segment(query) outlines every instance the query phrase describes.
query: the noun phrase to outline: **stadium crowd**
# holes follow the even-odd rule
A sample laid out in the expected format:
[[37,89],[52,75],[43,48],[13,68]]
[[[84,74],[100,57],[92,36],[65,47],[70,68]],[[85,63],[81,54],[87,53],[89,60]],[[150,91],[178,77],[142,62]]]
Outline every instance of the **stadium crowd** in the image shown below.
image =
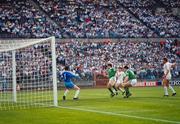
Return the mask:
[[150,0],[136,0],[138,1],[132,0],[117,0],[125,6],[128,7],[152,7],[156,2],[154,0],[148,1]]
[[43,37],[48,37],[53,35],[57,37],[57,38],[61,37],[60,33],[58,29],[54,24],[47,20],[46,16],[44,15],[28,1],[18,0],[6,0],[6,2],[0,2],[0,30],[1,34],[6,33],[6,34],[10,34],[12,35],[7,35],[7,37],[16,37],[34,38]]
[[[98,40],[95,42],[84,42],[77,40],[68,40],[65,42],[57,42],[56,46],[57,60],[57,70],[62,71],[65,65],[70,65],[71,70],[79,74],[83,80],[92,81],[94,74],[102,75],[105,70],[105,66],[111,61],[116,69],[119,65],[123,66],[128,64],[132,70],[136,72],[138,79],[145,80],[157,80],[161,78],[163,74],[162,65],[162,58],[166,56],[166,57],[170,58],[170,62],[176,62],[177,64],[176,68],[173,69],[172,72],[173,79],[180,77],[180,45],[177,40],[173,41],[169,40],[158,42],[151,42],[143,41],[145,42],[133,41],[117,41],[105,40],[102,42],[98,42]],[[16,61],[17,65],[16,69],[17,83],[24,86],[31,88],[35,85],[44,87],[49,86],[52,78],[52,61],[50,45],[48,44],[40,44],[16,51]],[[0,70],[1,68],[0,77],[3,91],[12,86],[12,56],[11,52],[4,52],[0,54]],[[37,81],[37,83],[33,83]]]
[[[180,24],[178,19],[174,17],[171,13],[165,11],[160,13],[153,13],[151,10],[151,6],[155,6],[157,4],[155,0],[150,1],[146,0],[133,1],[129,0],[121,0],[117,1],[113,0],[100,0],[102,1],[94,0],[82,0],[74,1],[74,4],[71,4],[64,0],[33,0],[41,9],[38,8],[33,5],[32,2],[25,0],[4,0],[7,2],[0,2],[0,33],[10,34],[16,37],[46,37],[54,35],[58,38],[100,38],[109,37],[114,38],[123,37],[127,38],[132,37],[180,37]],[[171,1],[172,5],[179,5],[178,0],[176,1]],[[47,16],[51,18],[54,21],[50,21]],[[162,0],[165,4],[168,0]],[[138,17],[133,17],[132,13],[136,15]],[[149,25],[151,28],[147,27],[145,24]],[[127,10],[128,6],[130,8]],[[121,6],[124,5],[125,7]]]
[[[8,38],[13,37],[22,38],[31,38],[48,37],[53,35],[58,38],[135,38],[139,37],[143,38],[154,37],[180,37],[180,20],[174,16],[171,11],[164,9],[160,11],[152,11],[152,6],[156,7],[158,1],[154,0],[149,1],[145,0],[134,1],[130,0],[78,0],[71,4],[66,0],[33,0],[37,6],[35,6],[31,0],[5,0],[0,2],[0,38],[4,33]],[[179,45],[175,42],[170,40],[159,42],[133,42],[126,40],[127,41],[111,42],[112,41],[104,42],[81,42],[78,40],[70,40],[66,42],[58,42],[56,47],[58,56],[57,60],[59,69],[62,70],[62,65],[66,64],[71,65],[71,68],[82,76],[91,79],[94,72],[98,72],[101,73],[104,69],[105,64],[108,62],[112,62],[116,68],[119,64],[124,65],[128,63],[131,67],[131,69],[135,70],[139,79],[152,79],[161,78],[162,74],[162,68],[161,61],[162,57],[166,56],[172,59],[169,61],[179,61],[180,55],[180,50]],[[41,80],[43,77],[47,77],[51,72],[50,68],[51,60],[49,55],[50,51],[41,51],[41,49],[46,49],[47,46],[40,46],[42,45],[30,48],[23,52],[19,51],[17,53],[17,62],[19,66],[17,68],[17,80],[20,84],[23,79],[32,80],[38,78]],[[2,53],[1,52],[0,69],[5,71],[1,71],[0,78],[6,77],[8,80],[12,80],[11,59],[11,55]],[[176,7],[180,6],[179,0],[169,1],[171,0],[160,0],[166,7]],[[175,78],[180,76],[180,64],[173,71],[173,77]],[[32,62],[32,61],[35,57],[37,59]],[[7,60],[5,62],[3,56]]]
[[92,1],[87,3],[79,0],[79,5],[75,5],[63,6],[60,1],[62,0],[53,1],[43,0],[38,0],[39,3],[42,8],[48,13],[49,13],[51,18],[57,22],[58,22],[62,30],[61,32],[64,38],[65,37],[86,37],[90,38],[97,37],[95,38],[110,37],[149,37],[156,36],[152,31],[142,24],[138,20],[134,18],[126,11],[122,8],[120,7],[116,7],[116,2],[112,1],[107,4],[101,1],[102,2],[94,1],[94,6]]
[[151,27],[158,32],[159,32],[160,36],[165,37],[172,37],[170,36],[176,37],[180,37],[180,28],[177,27],[180,27],[180,25],[179,21],[175,19],[175,18],[172,14],[171,12],[167,12],[167,11],[163,9],[159,12],[157,12],[153,13],[153,10],[145,8],[130,8],[131,11]]
[[[111,42],[96,42],[90,43],[84,42],[72,41],[64,43],[59,42],[59,45],[57,45],[58,62],[64,65],[64,64],[71,65],[72,68],[78,67],[79,71],[81,71],[84,73],[89,72],[97,72],[101,73],[103,70],[105,65],[109,62],[113,63],[115,68],[116,66],[130,64],[128,65],[132,68],[131,69],[135,70],[137,74],[139,79],[154,79],[161,78],[162,76],[162,58],[166,56],[171,59],[169,60],[173,62],[176,61],[179,63],[180,54],[179,56],[179,46],[177,45],[177,41],[173,43],[170,39],[166,41],[158,42],[133,42],[129,41]],[[174,69],[173,73],[173,77],[177,77],[180,76],[180,65],[178,65],[176,69]]]
[[180,7],[180,1],[178,0],[162,0],[163,4],[164,4],[169,7]]

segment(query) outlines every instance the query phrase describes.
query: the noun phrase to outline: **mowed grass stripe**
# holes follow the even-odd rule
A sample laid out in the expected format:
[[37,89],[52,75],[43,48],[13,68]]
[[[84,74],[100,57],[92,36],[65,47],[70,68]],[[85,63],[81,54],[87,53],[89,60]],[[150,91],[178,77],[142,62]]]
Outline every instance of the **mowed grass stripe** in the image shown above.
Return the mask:
[[[135,87],[130,89],[133,94],[133,96],[128,99],[124,99],[121,94],[111,99],[109,92],[106,88],[102,89],[93,88],[89,89],[81,89],[80,100],[74,102],[72,99],[74,96],[74,90],[72,90],[68,93],[66,101],[62,101],[64,90],[58,90],[58,96],[59,106],[68,108],[41,108],[41,106],[48,105],[53,105],[53,101],[51,96],[49,95],[53,92],[45,91],[37,93],[29,93],[19,92],[19,100],[27,102],[27,104],[20,105],[21,103],[18,105],[10,103],[6,104],[0,104],[1,107],[8,109],[8,111],[0,111],[1,120],[0,123],[4,124],[14,122],[12,123],[19,124],[23,123],[32,124],[38,124],[42,123],[51,124],[57,124],[61,123],[66,124],[85,124],[83,123],[92,124],[104,124],[108,123],[115,124],[120,123],[145,124],[158,124],[175,123],[175,124],[180,122],[180,118],[179,114],[180,110],[180,87],[175,87],[177,92],[177,96],[173,97],[171,96],[167,97],[163,97],[163,87],[145,87],[139,88]],[[32,120],[34,122],[27,121],[27,119]],[[20,109],[12,110],[15,107]],[[38,115],[34,116],[35,112]],[[35,109],[39,107],[42,109]],[[171,94],[170,90],[169,92],[170,96]],[[76,107],[79,110],[75,110]],[[20,110],[22,109],[28,109],[26,110]],[[21,119],[25,117],[26,119]],[[35,118],[38,117],[38,119]]]
[[128,115],[129,114],[116,113],[104,111],[100,111],[91,109],[75,108],[71,107],[58,106],[58,108],[68,109],[73,110],[83,111],[87,112],[91,112],[96,113],[109,115],[120,116],[130,118],[140,119],[145,120],[153,121],[160,122],[158,121],[162,122],[176,124],[180,124],[180,122],[178,121],[166,120],[164,119],[152,118],[140,116]]

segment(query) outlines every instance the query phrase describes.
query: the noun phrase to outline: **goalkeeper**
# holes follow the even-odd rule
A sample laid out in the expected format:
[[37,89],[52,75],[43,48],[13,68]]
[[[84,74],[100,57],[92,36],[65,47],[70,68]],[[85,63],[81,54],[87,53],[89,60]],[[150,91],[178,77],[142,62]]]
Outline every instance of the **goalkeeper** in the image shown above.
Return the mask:
[[69,89],[75,89],[76,91],[73,99],[76,100],[78,100],[78,97],[80,92],[80,88],[74,84],[71,80],[73,78],[81,79],[80,78],[80,77],[72,72],[70,71],[69,70],[69,66],[65,66],[64,70],[66,71],[62,72],[62,75],[61,75],[64,81],[65,89],[64,95],[63,96],[63,100],[66,100],[66,97],[69,91]]

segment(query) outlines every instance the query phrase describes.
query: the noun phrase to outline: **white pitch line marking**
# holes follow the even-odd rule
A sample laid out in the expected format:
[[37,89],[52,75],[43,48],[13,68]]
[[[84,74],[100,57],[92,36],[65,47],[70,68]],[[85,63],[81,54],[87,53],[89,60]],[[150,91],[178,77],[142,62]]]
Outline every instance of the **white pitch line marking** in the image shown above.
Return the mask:
[[103,111],[96,110],[90,109],[76,108],[70,107],[58,106],[56,107],[66,109],[75,110],[89,112],[97,113],[109,115],[120,116],[131,118],[133,118],[145,120],[155,121],[158,122],[158,121],[167,123],[180,124],[180,121],[174,121],[162,119],[147,117],[139,116],[124,114],[120,113],[116,113]]

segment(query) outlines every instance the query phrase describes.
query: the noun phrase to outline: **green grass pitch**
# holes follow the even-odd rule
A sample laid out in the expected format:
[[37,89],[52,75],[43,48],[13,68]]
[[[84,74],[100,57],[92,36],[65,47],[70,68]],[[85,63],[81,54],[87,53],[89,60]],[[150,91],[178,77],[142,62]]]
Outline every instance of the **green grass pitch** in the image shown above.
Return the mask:
[[20,110],[16,110],[0,111],[0,124],[171,124],[175,123],[180,124],[180,87],[175,87],[177,92],[177,96],[173,97],[171,96],[163,98],[163,87],[146,87],[142,88],[133,88],[131,89],[133,96],[127,99],[125,99],[120,95],[111,98],[107,89],[82,89],[80,95],[80,100],[74,102],[72,99],[74,92],[72,89],[69,93],[66,101],[62,101],[62,97],[63,91],[59,91],[58,96],[59,94],[59,107],[55,108],[52,107],[48,108],[39,108]]

